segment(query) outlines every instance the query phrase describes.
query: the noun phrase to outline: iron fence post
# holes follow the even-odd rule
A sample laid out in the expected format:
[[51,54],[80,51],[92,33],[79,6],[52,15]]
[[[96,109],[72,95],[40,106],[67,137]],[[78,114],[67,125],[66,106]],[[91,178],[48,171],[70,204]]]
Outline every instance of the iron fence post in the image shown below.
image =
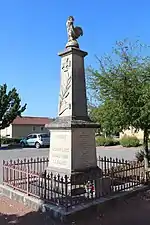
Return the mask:
[[5,161],[3,159],[3,165],[2,163],[3,169],[3,183],[5,180],[5,169],[4,164],[5,166]]
[[29,195],[29,162],[27,165],[27,195]]
[[46,199],[46,195],[47,183],[46,176],[47,178],[47,171],[45,169],[44,176],[44,199]]
[[65,177],[65,210],[68,211],[68,178],[66,174]]

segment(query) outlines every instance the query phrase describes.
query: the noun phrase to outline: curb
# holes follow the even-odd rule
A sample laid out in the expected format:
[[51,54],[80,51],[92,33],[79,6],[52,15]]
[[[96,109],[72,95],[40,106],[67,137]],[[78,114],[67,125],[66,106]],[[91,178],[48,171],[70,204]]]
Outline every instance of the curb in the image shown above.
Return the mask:
[[48,213],[51,217],[64,223],[69,222],[78,217],[83,216],[81,217],[86,216],[92,212],[96,212],[98,210],[103,211],[113,207],[121,201],[123,201],[136,195],[141,192],[147,191],[149,188],[149,186],[142,186],[129,191],[117,194],[113,196],[107,197],[103,197],[92,202],[84,205],[78,205],[67,212],[62,209],[61,207],[50,204],[45,203],[44,201],[34,197],[29,196],[19,191],[13,189],[13,188],[0,184],[0,189],[1,195],[3,195],[13,200],[20,202],[36,211],[40,211],[44,213]]
[[9,150],[18,149],[22,149],[21,145],[10,145],[6,146],[0,147],[0,150]]

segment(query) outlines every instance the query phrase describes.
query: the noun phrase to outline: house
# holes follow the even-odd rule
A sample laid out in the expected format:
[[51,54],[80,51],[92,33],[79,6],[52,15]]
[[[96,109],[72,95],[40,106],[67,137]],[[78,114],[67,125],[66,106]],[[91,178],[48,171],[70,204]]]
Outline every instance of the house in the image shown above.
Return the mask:
[[1,135],[2,137],[15,138],[19,138],[26,137],[28,134],[33,133],[43,133],[48,132],[48,129],[44,126],[49,123],[54,119],[51,119],[47,117],[36,117],[24,116],[22,117],[18,117],[14,120],[10,126],[2,130],[1,131]]

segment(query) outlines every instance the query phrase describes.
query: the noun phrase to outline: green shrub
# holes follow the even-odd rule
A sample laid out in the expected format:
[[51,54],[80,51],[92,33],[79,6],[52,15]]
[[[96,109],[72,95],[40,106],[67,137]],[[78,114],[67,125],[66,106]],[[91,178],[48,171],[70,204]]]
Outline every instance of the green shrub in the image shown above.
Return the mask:
[[105,140],[105,146],[113,146],[115,142],[114,143],[114,139],[110,137],[106,137]]
[[19,144],[21,139],[23,138],[14,138],[14,143]]
[[113,146],[119,144],[119,142],[118,141],[113,139],[114,138],[108,137],[105,138],[104,136],[97,136],[96,139],[96,145],[99,146]]
[[1,144],[19,144],[21,139],[19,138],[8,138],[2,137],[1,140]]
[[140,145],[140,142],[138,138],[134,136],[125,136],[121,138],[120,143],[123,147],[136,147]]
[[96,145],[99,146],[104,146],[105,144],[105,137],[101,136],[97,136],[96,139]]

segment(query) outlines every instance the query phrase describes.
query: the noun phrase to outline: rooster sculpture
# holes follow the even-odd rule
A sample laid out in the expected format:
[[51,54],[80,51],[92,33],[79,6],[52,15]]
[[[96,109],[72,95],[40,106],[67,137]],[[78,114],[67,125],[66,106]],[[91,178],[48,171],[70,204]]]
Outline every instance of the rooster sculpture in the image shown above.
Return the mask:
[[74,25],[74,20],[73,16],[69,16],[67,22],[66,21],[67,30],[68,38],[68,42],[66,46],[67,47],[75,47],[79,48],[79,45],[77,41],[78,38],[83,35],[83,31],[81,27],[76,26],[75,28]]

